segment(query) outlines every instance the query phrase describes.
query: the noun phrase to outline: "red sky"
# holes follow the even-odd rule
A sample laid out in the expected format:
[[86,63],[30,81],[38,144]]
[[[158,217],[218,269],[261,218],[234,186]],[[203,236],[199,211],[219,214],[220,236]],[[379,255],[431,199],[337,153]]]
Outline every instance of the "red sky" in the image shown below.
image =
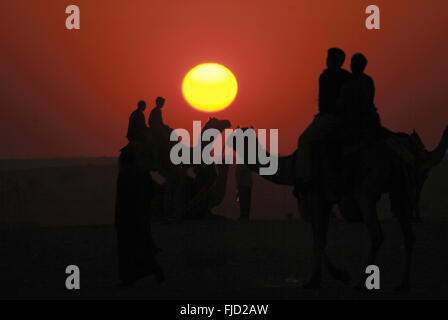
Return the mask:
[[[204,62],[216,62],[226,66],[236,75],[239,85],[239,95],[229,108],[214,115],[220,118],[231,120],[233,125],[254,125],[259,128],[279,128],[280,153],[291,153],[298,137],[317,111],[317,79],[325,64],[326,49],[336,45],[344,49],[349,57],[356,52],[363,52],[370,60],[366,71],[375,79],[377,90],[376,103],[385,126],[396,131],[409,131],[416,127],[428,147],[433,147],[448,121],[448,110],[446,103],[448,96],[448,44],[446,37],[448,14],[448,2],[444,0],[422,1],[298,0],[228,0],[224,1],[138,0],[2,0],[0,4],[0,36],[2,47],[0,51],[0,158],[118,156],[118,150],[124,145],[128,117],[139,99],[147,99],[152,107],[158,94],[167,98],[164,112],[165,122],[176,128],[191,128],[193,120],[206,121],[208,115],[195,110],[187,105],[182,96],[181,85],[183,77],[192,67]],[[374,3],[381,8],[381,31],[369,31],[364,26],[366,6]],[[77,4],[81,10],[81,31],[70,31],[65,28],[65,6]]]

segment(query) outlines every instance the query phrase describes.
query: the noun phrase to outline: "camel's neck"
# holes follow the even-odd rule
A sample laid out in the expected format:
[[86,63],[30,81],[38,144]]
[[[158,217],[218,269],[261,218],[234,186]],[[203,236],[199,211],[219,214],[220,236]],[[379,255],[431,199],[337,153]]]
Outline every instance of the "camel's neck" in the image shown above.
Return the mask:
[[277,170],[275,174],[271,175],[260,175],[260,169],[267,166],[260,164],[257,160],[257,163],[248,165],[249,168],[254,172],[258,174],[263,178],[267,180],[276,184],[283,185],[294,186],[294,171],[293,173],[294,165],[294,154],[286,156],[272,156],[267,152],[268,157],[273,161],[272,157],[276,157],[276,160],[278,164]]
[[[256,159],[254,164],[248,164],[249,169],[258,174],[263,178],[276,184],[283,185],[294,186],[294,153],[287,156],[281,156],[270,154],[260,142],[256,136],[256,148],[254,152],[256,153]],[[237,146],[233,144],[233,149],[238,153]],[[263,161],[260,161],[259,156],[264,154]],[[246,147],[245,153],[246,155],[249,151]],[[251,160],[249,155],[248,160]],[[273,152],[276,153],[277,149]]]

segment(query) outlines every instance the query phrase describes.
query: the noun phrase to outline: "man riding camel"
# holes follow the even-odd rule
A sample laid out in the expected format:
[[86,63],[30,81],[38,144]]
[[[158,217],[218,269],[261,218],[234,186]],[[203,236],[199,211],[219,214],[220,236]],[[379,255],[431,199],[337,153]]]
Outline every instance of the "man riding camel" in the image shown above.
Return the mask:
[[[313,178],[313,153],[315,150],[324,151],[323,142],[333,135],[340,125],[340,111],[337,107],[342,87],[352,77],[349,71],[342,69],[345,59],[345,52],[338,48],[330,48],[328,51],[327,62],[327,69],[324,70],[319,79],[319,91],[318,102],[319,112],[315,117],[313,121],[303,133],[298,140],[298,150],[295,157],[295,167],[296,191],[302,191]],[[322,159],[330,166],[328,157],[323,156]]]
[[151,129],[158,130],[165,127],[162,116],[162,108],[164,107],[165,99],[161,97],[157,97],[155,101],[156,105],[151,112],[148,119],[148,123]]
[[345,125],[352,129],[351,134],[355,135],[363,139],[367,139],[374,140],[379,132],[380,124],[380,119],[374,102],[375,90],[374,80],[364,72],[368,61],[362,53],[357,53],[352,56],[351,63],[351,67],[352,75],[349,81],[346,82],[342,88],[340,97],[338,102],[338,106],[344,118]]
[[138,108],[131,113],[129,120],[128,128],[126,137],[130,143],[143,142],[145,139],[147,128],[145,121],[144,113],[143,113],[146,108],[146,102],[142,100],[138,102]]
[[345,54],[340,48],[332,48],[328,50],[327,69],[323,71],[319,79],[319,113],[315,117],[313,121],[300,137],[298,143],[298,149],[295,156],[295,193],[305,190],[316,174],[316,170],[313,166],[316,162],[315,157],[317,155],[327,178],[326,185],[326,192],[329,200],[337,200],[340,178],[334,163],[332,152],[329,146],[340,143],[341,132],[348,133],[352,136],[360,135],[363,139],[369,135],[375,138],[380,121],[374,105],[374,98],[375,90],[372,78],[365,74],[364,70],[367,64],[367,59],[361,54],[356,54],[352,57],[351,64],[352,74],[341,68],[345,60]]

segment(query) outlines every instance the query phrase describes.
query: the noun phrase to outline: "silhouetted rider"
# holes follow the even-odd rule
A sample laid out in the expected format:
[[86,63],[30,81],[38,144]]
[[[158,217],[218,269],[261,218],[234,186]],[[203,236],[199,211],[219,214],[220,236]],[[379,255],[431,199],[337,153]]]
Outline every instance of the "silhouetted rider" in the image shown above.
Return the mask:
[[162,109],[165,103],[165,99],[161,97],[157,97],[155,101],[156,105],[152,110],[148,118],[148,122],[149,126],[150,134],[153,139],[155,143],[154,147],[155,152],[153,153],[158,155],[160,163],[164,163],[169,161],[170,147],[170,135],[172,130],[169,126],[164,124],[162,114]]
[[131,142],[142,142],[145,138],[145,134],[147,127],[145,122],[145,118],[143,112],[146,108],[146,103],[142,100],[138,102],[138,108],[130,114],[128,129],[126,138]]
[[148,119],[148,123],[151,129],[159,130],[160,129],[164,127],[165,127],[162,116],[162,109],[164,105],[165,101],[165,99],[161,97],[157,97],[156,100],[156,106],[151,112]]
[[338,104],[341,111],[345,119],[347,126],[351,127],[358,131],[356,134],[361,134],[363,138],[367,135],[373,137],[380,126],[380,119],[374,103],[375,87],[373,79],[363,72],[367,65],[368,61],[364,55],[360,53],[357,53],[352,56],[351,63],[352,78],[343,86]]
[[[338,107],[338,103],[343,85],[351,78],[351,73],[341,68],[345,60],[345,55],[344,51],[338,48],[329,48],[326,63],[328,68],[324,70],[319,79],[319,94],[318,98],[319,112],[315,117],[313,121],[303,133],[300,137],[298,143],[298,149],[295,156],[295,169],[296,191],[302,189],[304,185],[311,181],[313,177],[313,151],[317,150],[325,152],[325,144],[328,139],[332,137],[341,124],[341,111]],[[329,157],[321,154],[319,158],[324,161],[324,167],[331,167]],[[333,171],[329,168],[328,172]]]
[[320,114],[330,114],[337,115],[341,113],[337,108],[337,102],[340,96],[343,85],[350,79],[351,75],[347,70],[341,68],[345,60],[345,52],[338,48],[332,48],[328,50],[327,63],[328,68],[323,71],[319,78],[319,86],[318,105]]

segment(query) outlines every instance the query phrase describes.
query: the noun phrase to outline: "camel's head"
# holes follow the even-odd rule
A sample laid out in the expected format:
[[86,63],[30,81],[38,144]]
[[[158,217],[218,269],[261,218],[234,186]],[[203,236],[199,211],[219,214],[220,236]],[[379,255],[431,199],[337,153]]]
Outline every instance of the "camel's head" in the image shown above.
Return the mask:
[[231,127],[231,122],[228,120],[220,120],[214,117],[209,117],[209,118],[206,124],[204,125],[203,130],[209,129],[211,128],[219,130],[221,132],[225,130],[226,129]]
[[[425,182],[428,176],[431,169],[442,161],[446,153],[448,146],[448,125],[444,131],[440,142],[438,146],[433,151],[428,151],[425,147],[418,133],[414,130],[410,136],[411,146],[415,156],[416,160],[416,173],[415,179],[416,185],[417,199],[420,199],[420,195],[422,191]],[[420,216],[417,212],[417,219],[420,220]],[[418,212],[418,203],[416,208]]]
[[411,140],[411,144],[412,150],[414,153],[414,154],[419,161],[423,160],[427,152],[427,151],[418,133],[414,129],[411,135],[410,136]]
[[445,128],[444,133],[443,131],[442,142],[443,140],[446,146],[448,143],[448,124]]
[[418,160],[420,164],[420,171],[425,171],[426,173],[435,166],[439,164],[443,159],[445,157],[446,151],[448,148],[448,126],[446,126],[440,141],[438,145],[434,150],[430,151],[426,150],[418,135],[415,131],[411,134],[411,140],[415,149],[416,155]]

